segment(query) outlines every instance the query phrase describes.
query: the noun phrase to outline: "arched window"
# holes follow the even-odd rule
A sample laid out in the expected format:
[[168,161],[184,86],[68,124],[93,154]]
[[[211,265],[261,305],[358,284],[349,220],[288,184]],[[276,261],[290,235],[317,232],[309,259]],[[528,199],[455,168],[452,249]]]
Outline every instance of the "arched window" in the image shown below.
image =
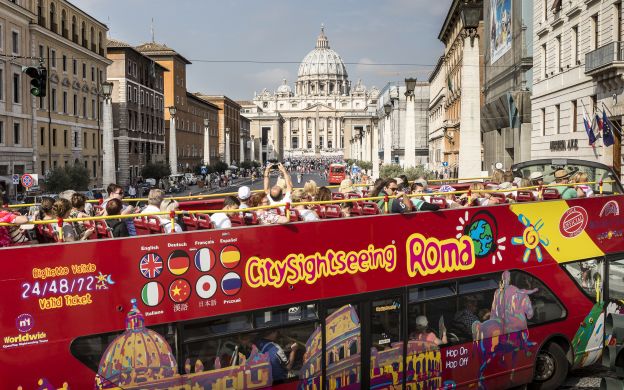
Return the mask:
[[75,16],[72,16],[72,26],[71,28],[72,38],[71,38],[74,43],[78,43],[77,21]]
[[357,342],[355,341],[351,341],[349,348],[349,356],[353,356],[357,354],[357,348],[358,350]]
[[340,346],[338,352],[338,360],[343,360],[345,357],[345,350],[344,346]]
[[52,3],[50,3],[50,12],[49,10],[50,18],[50,29],[54,32],[56,33],[58,30],[57,31],[57,26],[55,10],[55,5],[52,1]]
[[81,43],[83,47],[87,47],[88,45],[86,31],[86,26],[84,20],[81,24]]
[[67,15],[65,9],[63,9],[61,13],[61,33],[63,37],[68,38],[67,21]]
[[99,32],[98,35],[98,48],[99,54],[103,56],[104,55],[103,51],[102,36],[102,32]]
[[42,26],[45,26],[45,17],[42,2],[42,0],[37,0],[37,8],[38,24]]
[[90,36],[91,50],[95,52],[96,51],[95,36],[95,31],[93,27],[91,27],[90,30]]

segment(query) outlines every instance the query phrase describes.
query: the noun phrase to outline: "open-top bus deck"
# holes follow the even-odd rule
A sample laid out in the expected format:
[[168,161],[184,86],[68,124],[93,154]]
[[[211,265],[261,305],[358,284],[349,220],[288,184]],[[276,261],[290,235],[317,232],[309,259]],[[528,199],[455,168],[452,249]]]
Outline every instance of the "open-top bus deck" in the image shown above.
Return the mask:
[[[126,238],[7,248],[0,251],[3,261],[0,321],[2,349],[0,353],[0,389],[94,388],[149,389],[356,389],[509,388],[530,383],[534,388],[555,389],[570,370],[597,362],[605,345],[614,341],[604,334],[604,314],[624,312],[624,222],[619,214],[624,205],[621,187],[606,167],[595,164],[582,167],[592,172],[597,196],[583,199],[507,203],[495,206],[402,214],[353,217],[270,226],[248,226]],[[527,176],[533,166],[518,166],[516,173]]]

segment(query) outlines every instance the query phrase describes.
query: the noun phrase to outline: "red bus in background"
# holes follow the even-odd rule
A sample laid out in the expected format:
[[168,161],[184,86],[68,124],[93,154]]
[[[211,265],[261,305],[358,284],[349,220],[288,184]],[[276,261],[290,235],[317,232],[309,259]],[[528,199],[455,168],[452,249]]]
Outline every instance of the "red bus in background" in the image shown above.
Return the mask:
[[346,177],[346,166],[342,164],[330,164],[329,168],[328,181],[329,185],[336,185],[341,183]]
[[[624,222],[619,213],[624,204],[621,186],[617,182],[603,185],[604,194],[591,198],[518,203],[431,212],[356,217],[268,226],[259,226],[1,249],[3,261],[0,327],[2,334],[0,365],[1,388],[44,389],[65,386],[75,389],[104,388],[143,389],[318,389],[473,388],[504,389],[527,384],[540,389],[556,389],[570,370],[595,363],[610,340],[604,333],[604,314],[624,312]],[[586,169],[593,181],[614,180],[614,174],[602,165],[576,163],[575,168]],[[556,164],[544,161],[515,167],[519,176],[549,169]]]

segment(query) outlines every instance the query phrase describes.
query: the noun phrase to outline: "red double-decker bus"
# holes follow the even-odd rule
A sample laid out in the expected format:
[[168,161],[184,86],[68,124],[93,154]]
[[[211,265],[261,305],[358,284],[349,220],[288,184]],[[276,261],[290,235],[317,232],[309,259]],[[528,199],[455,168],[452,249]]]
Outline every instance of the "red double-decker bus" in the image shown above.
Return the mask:
[[595,363],[609,339],[604,333],[604,314],[624,312],[624,222],[619,213],[624,204],[621,185],[606,166],[581,162],[543,160],[515,166],[515,174],[523,177],[561,167],[588,173],[597,196],[577,199],[506,203],[495,206],[401,214],[329,219],[272,226],[243,226],[238,228],[10,248],[0,250],[3,261],[0,325],[2,332],[0,376],[3,389],[94,388],[145,389],[369,389],[478,388],[501,389],[530,384],[533,388],[554,389],[564,380],[569,370]]
[[328,183],[336,185],[341,183],[347,176],[346,170],[346,166],[342,164],[330,164],[329,168],[328,179]]

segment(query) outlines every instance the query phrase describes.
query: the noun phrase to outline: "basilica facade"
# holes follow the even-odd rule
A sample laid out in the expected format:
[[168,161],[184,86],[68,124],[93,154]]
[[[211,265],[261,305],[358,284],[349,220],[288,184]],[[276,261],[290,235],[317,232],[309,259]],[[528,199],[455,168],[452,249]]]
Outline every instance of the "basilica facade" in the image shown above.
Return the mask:
[[252,102],[241,102],[242,114],[251,120],[251,136],[253,159],[259,161],[305,156],[319,156],[353,158],[369,158],[365,150],[371,151],[373,130],[377,125],[376,107],[379,91],[374,87],[369,90],[359,81],[353,87],[349,79],[346,66],[337,52],[332,49],[322,27],[315,48],[306,55],[299,67],[297,80],[293,88],[285,81],[274,91],[265,90],[255,95]]

